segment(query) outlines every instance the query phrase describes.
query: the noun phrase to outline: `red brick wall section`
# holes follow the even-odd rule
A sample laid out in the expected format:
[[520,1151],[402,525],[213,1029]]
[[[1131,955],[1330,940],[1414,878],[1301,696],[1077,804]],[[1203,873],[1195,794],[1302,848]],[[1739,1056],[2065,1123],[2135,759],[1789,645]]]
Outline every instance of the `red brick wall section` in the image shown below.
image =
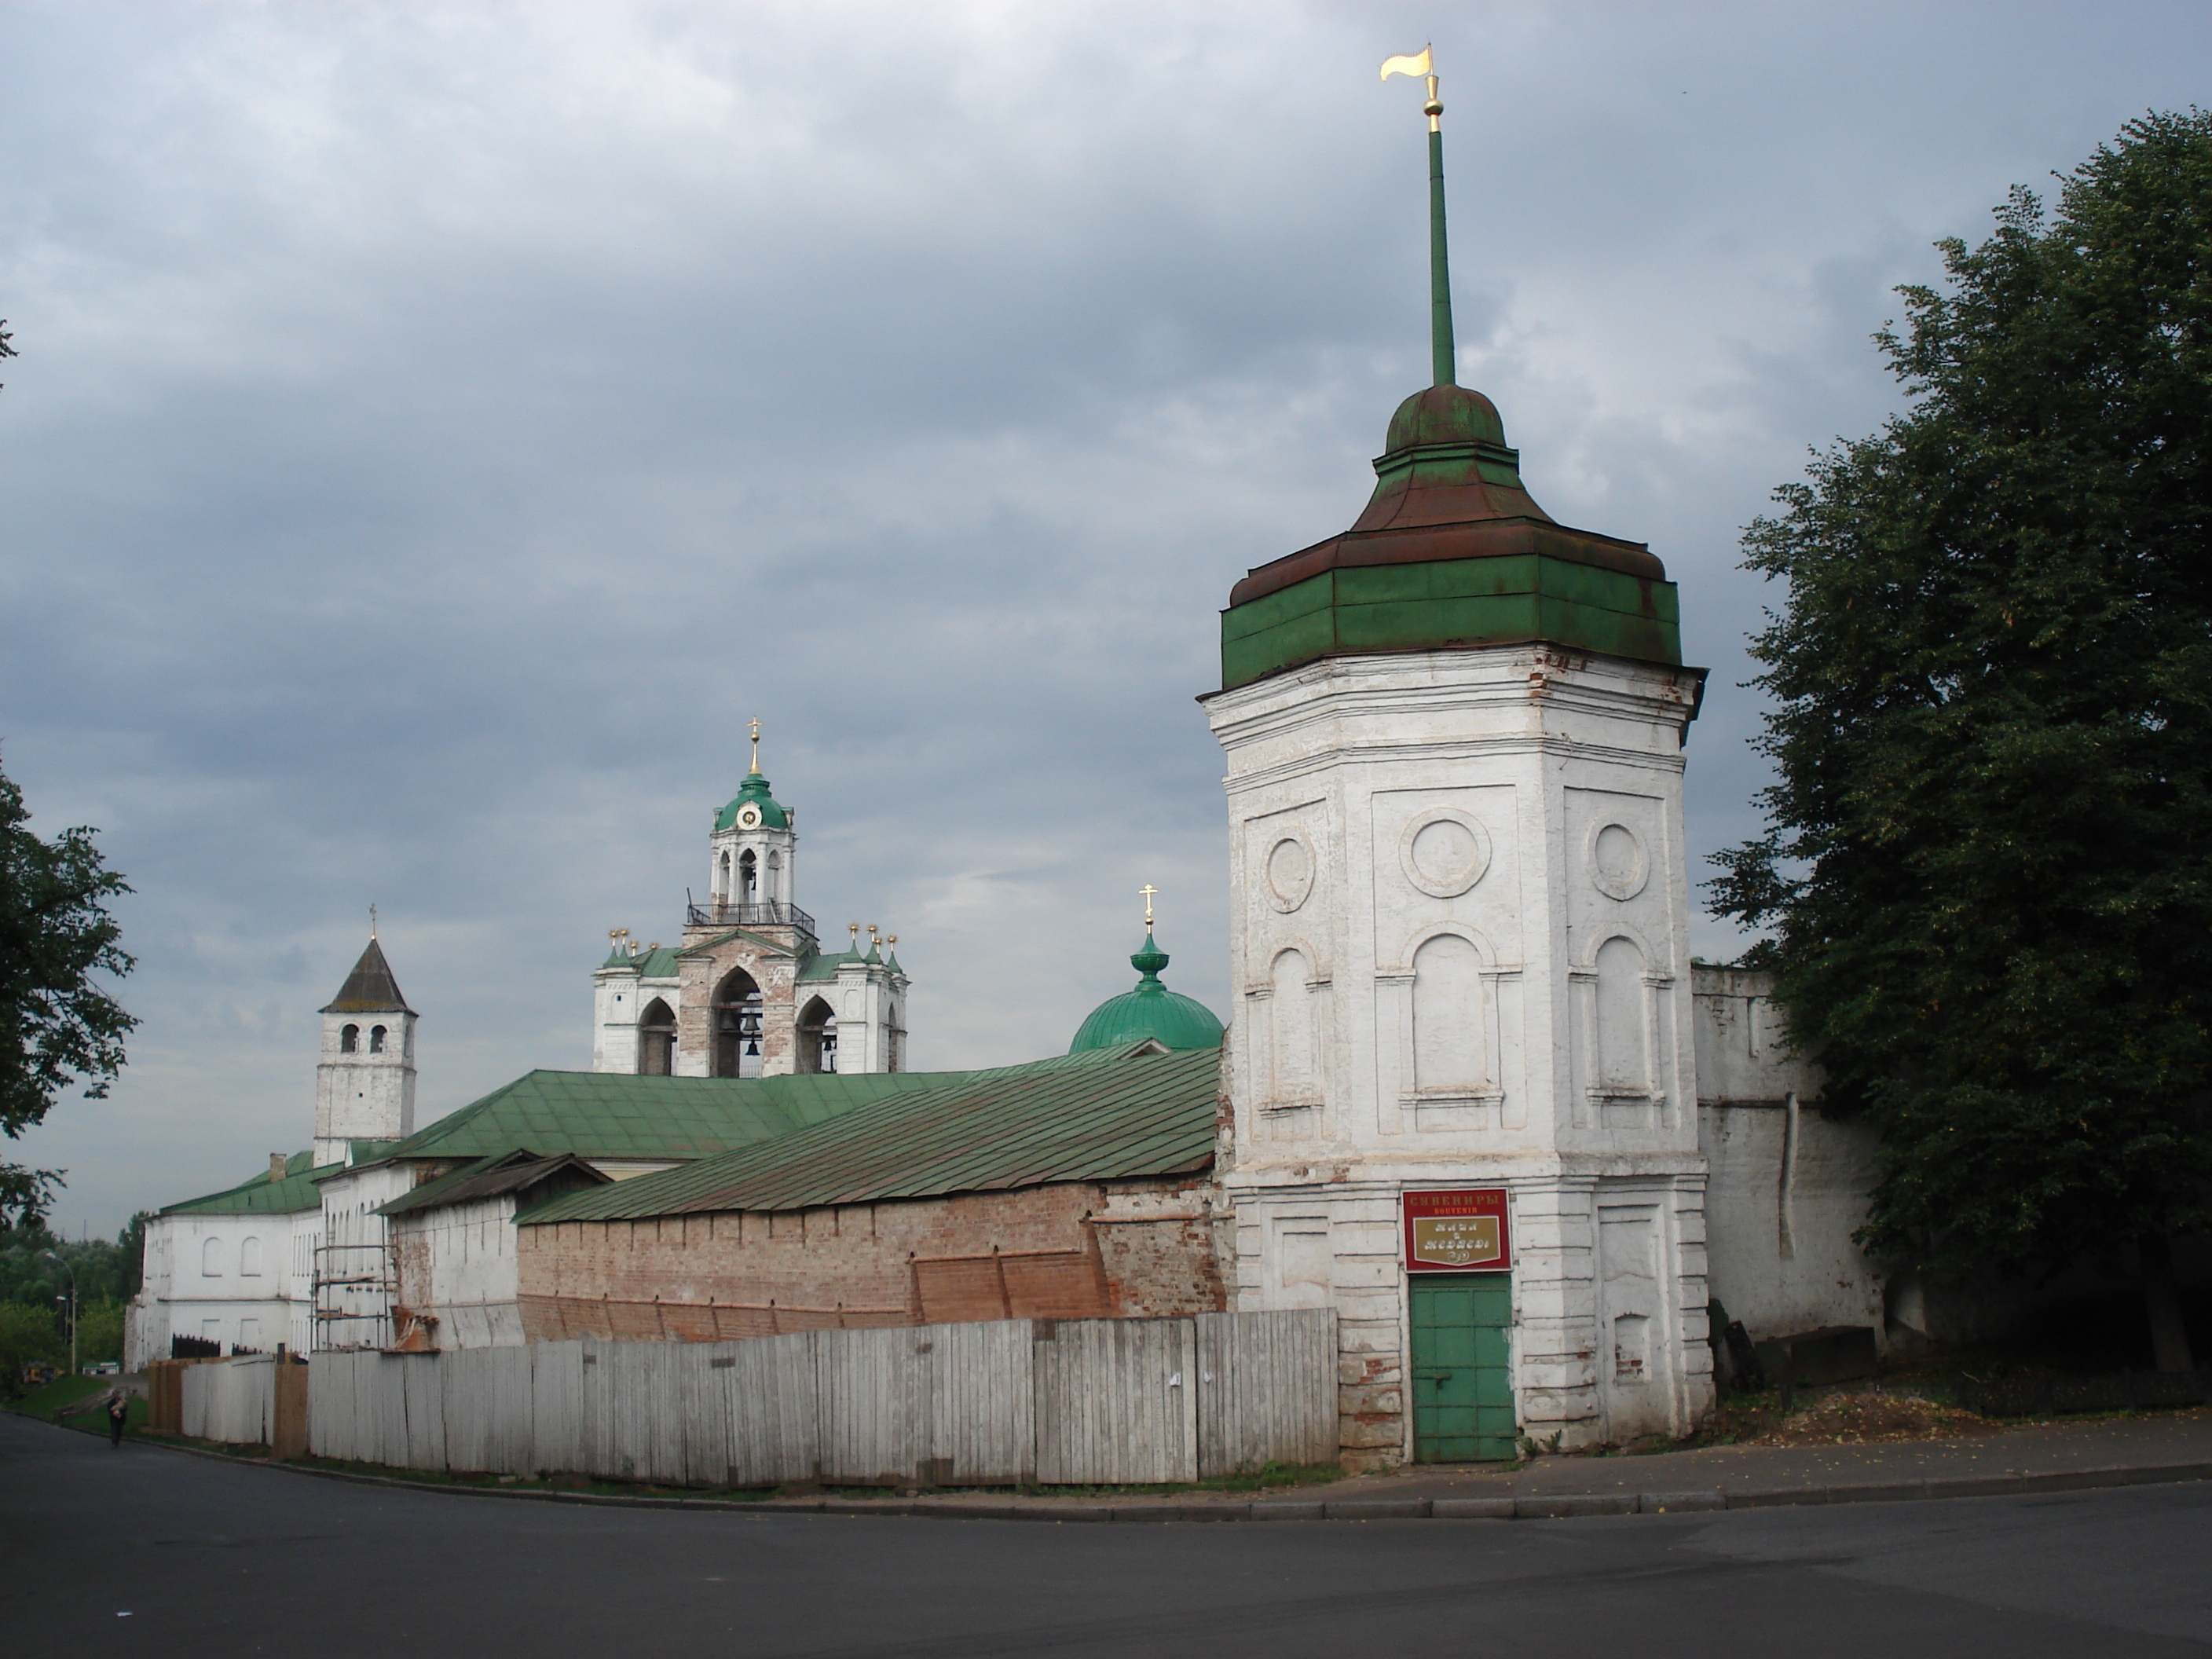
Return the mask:
[[[696,1059],[703,1072],[710,1073],[713,1062],[711,1000],[713,994],[732,968],[742,968],[754,979],[763,995],[762,1075],[778,1075],[791,1072],[796,1048],[796,956],[765,951],[740,935],[725,937],[709,951],[690,954],[699,943],[715,939],[723,929],[687,928],[686,954],[678,959],[683,994],[678,1018],[678,1052]],[[758,930],[760,935],[796,951],[799,938],[791,928],[770,927]]]
[[[1102,1185],[1079,1182],[1013,1191],[771,1213],[730,1212],[634,1221],[575,1222],[519,1228],[520,1303],[528,1340],[556,1340],[589,1335],[616,1340],[724,1340],[813,1328],[893,1326],[1018,1317],[1158,1316],[1223,1309],[1226,1301],[1200,1182],[1163,1179]],[[1116,1200],[1162,1211],[1159,1218],[1099,1218]]]

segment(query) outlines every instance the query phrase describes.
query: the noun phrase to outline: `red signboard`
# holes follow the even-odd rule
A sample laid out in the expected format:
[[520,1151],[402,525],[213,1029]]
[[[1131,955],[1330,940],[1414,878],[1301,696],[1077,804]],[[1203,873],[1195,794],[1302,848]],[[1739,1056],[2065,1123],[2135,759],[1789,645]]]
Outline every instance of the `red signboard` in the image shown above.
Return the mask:
[[1511,1267],[1511,1244],[1506,1188],[1406,1192],[1402,1195],[1406,1267],[1409,1273],[1506,1271]]

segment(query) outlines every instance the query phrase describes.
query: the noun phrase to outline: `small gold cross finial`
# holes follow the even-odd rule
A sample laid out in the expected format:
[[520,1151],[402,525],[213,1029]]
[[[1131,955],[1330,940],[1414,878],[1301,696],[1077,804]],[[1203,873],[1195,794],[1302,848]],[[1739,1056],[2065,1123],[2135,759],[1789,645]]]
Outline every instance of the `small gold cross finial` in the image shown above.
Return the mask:
[[758,763],[761,722],[757,718],[753,718],[750,722],[751,735],[751,755],[750,775],[758,776],[760,770]]
[[378,939],[378,922],[377,906],[372,902],[369,908],[372,942]]
[[1146,902],[1146,924],[1149,932],[1152,927],[1154,920],[1152,900],[1158,890],[1148,884],[1139,890]]

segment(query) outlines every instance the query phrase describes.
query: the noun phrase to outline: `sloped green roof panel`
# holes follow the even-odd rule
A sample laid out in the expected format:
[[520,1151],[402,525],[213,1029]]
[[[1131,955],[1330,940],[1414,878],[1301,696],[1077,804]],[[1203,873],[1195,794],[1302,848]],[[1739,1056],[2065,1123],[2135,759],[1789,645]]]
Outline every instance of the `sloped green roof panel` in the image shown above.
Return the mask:
[[478,1158],[526,1146],[545,1156],[570,1152],[589,1158],[695,1159],[816,1125],[891,1095],[934,1087],[965,1073],[867,1073],[738,1079],[665,1077],[535,1070],[386,1149],[386,1157]]
[[163,1207],[157,1213],[163,1215],[271,1213],[288,1213],[319,1209],[321,1200],[317,1182],[344,1166],[337,1165],[314,1167],[311,1151],[288,1156],[285,1178],[272,1182],[266,1170],[233,1188]]
[[517,1218],[526,1224],[740,1210],[783,1210],[1202,1170],[1212,1159],[1219,1076],[1218,1048],[1174,1053],[1089,1050],[1016,1067],[932,1079],[938,1086],[887,1097],[805,1130],[673,1170],[561,1198]]

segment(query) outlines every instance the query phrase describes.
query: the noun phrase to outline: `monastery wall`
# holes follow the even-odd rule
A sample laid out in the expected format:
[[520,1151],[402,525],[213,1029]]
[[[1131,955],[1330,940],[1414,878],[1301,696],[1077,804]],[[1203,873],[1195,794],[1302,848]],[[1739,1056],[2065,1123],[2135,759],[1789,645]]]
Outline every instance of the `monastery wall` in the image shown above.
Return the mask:
[[1712,1296],[1756,1340],[1833,1325],[1869,1325],[1883,1340],[1885,1273],[1851,1239],[1866,1218],[1879,1137],[1866,1125],[1830,1118],[1818,1108],[1825,1081],[1819,1069],[1792,1052],[1767,972],[1699,965],[1692,970],[1700,1146],[1709,1170],[1705,1203],[1708,1276]]
[[1165,1316],[1225,1307],[1203,1181],[1164,1179],[1110,1184],[1070,1183],[995,1193],[775,1212],[726,1212],[636,1220],[568,1222],[518,1228],[519,1298],[526,1340],[725,1340],[810,1329],[1039,1317]]

